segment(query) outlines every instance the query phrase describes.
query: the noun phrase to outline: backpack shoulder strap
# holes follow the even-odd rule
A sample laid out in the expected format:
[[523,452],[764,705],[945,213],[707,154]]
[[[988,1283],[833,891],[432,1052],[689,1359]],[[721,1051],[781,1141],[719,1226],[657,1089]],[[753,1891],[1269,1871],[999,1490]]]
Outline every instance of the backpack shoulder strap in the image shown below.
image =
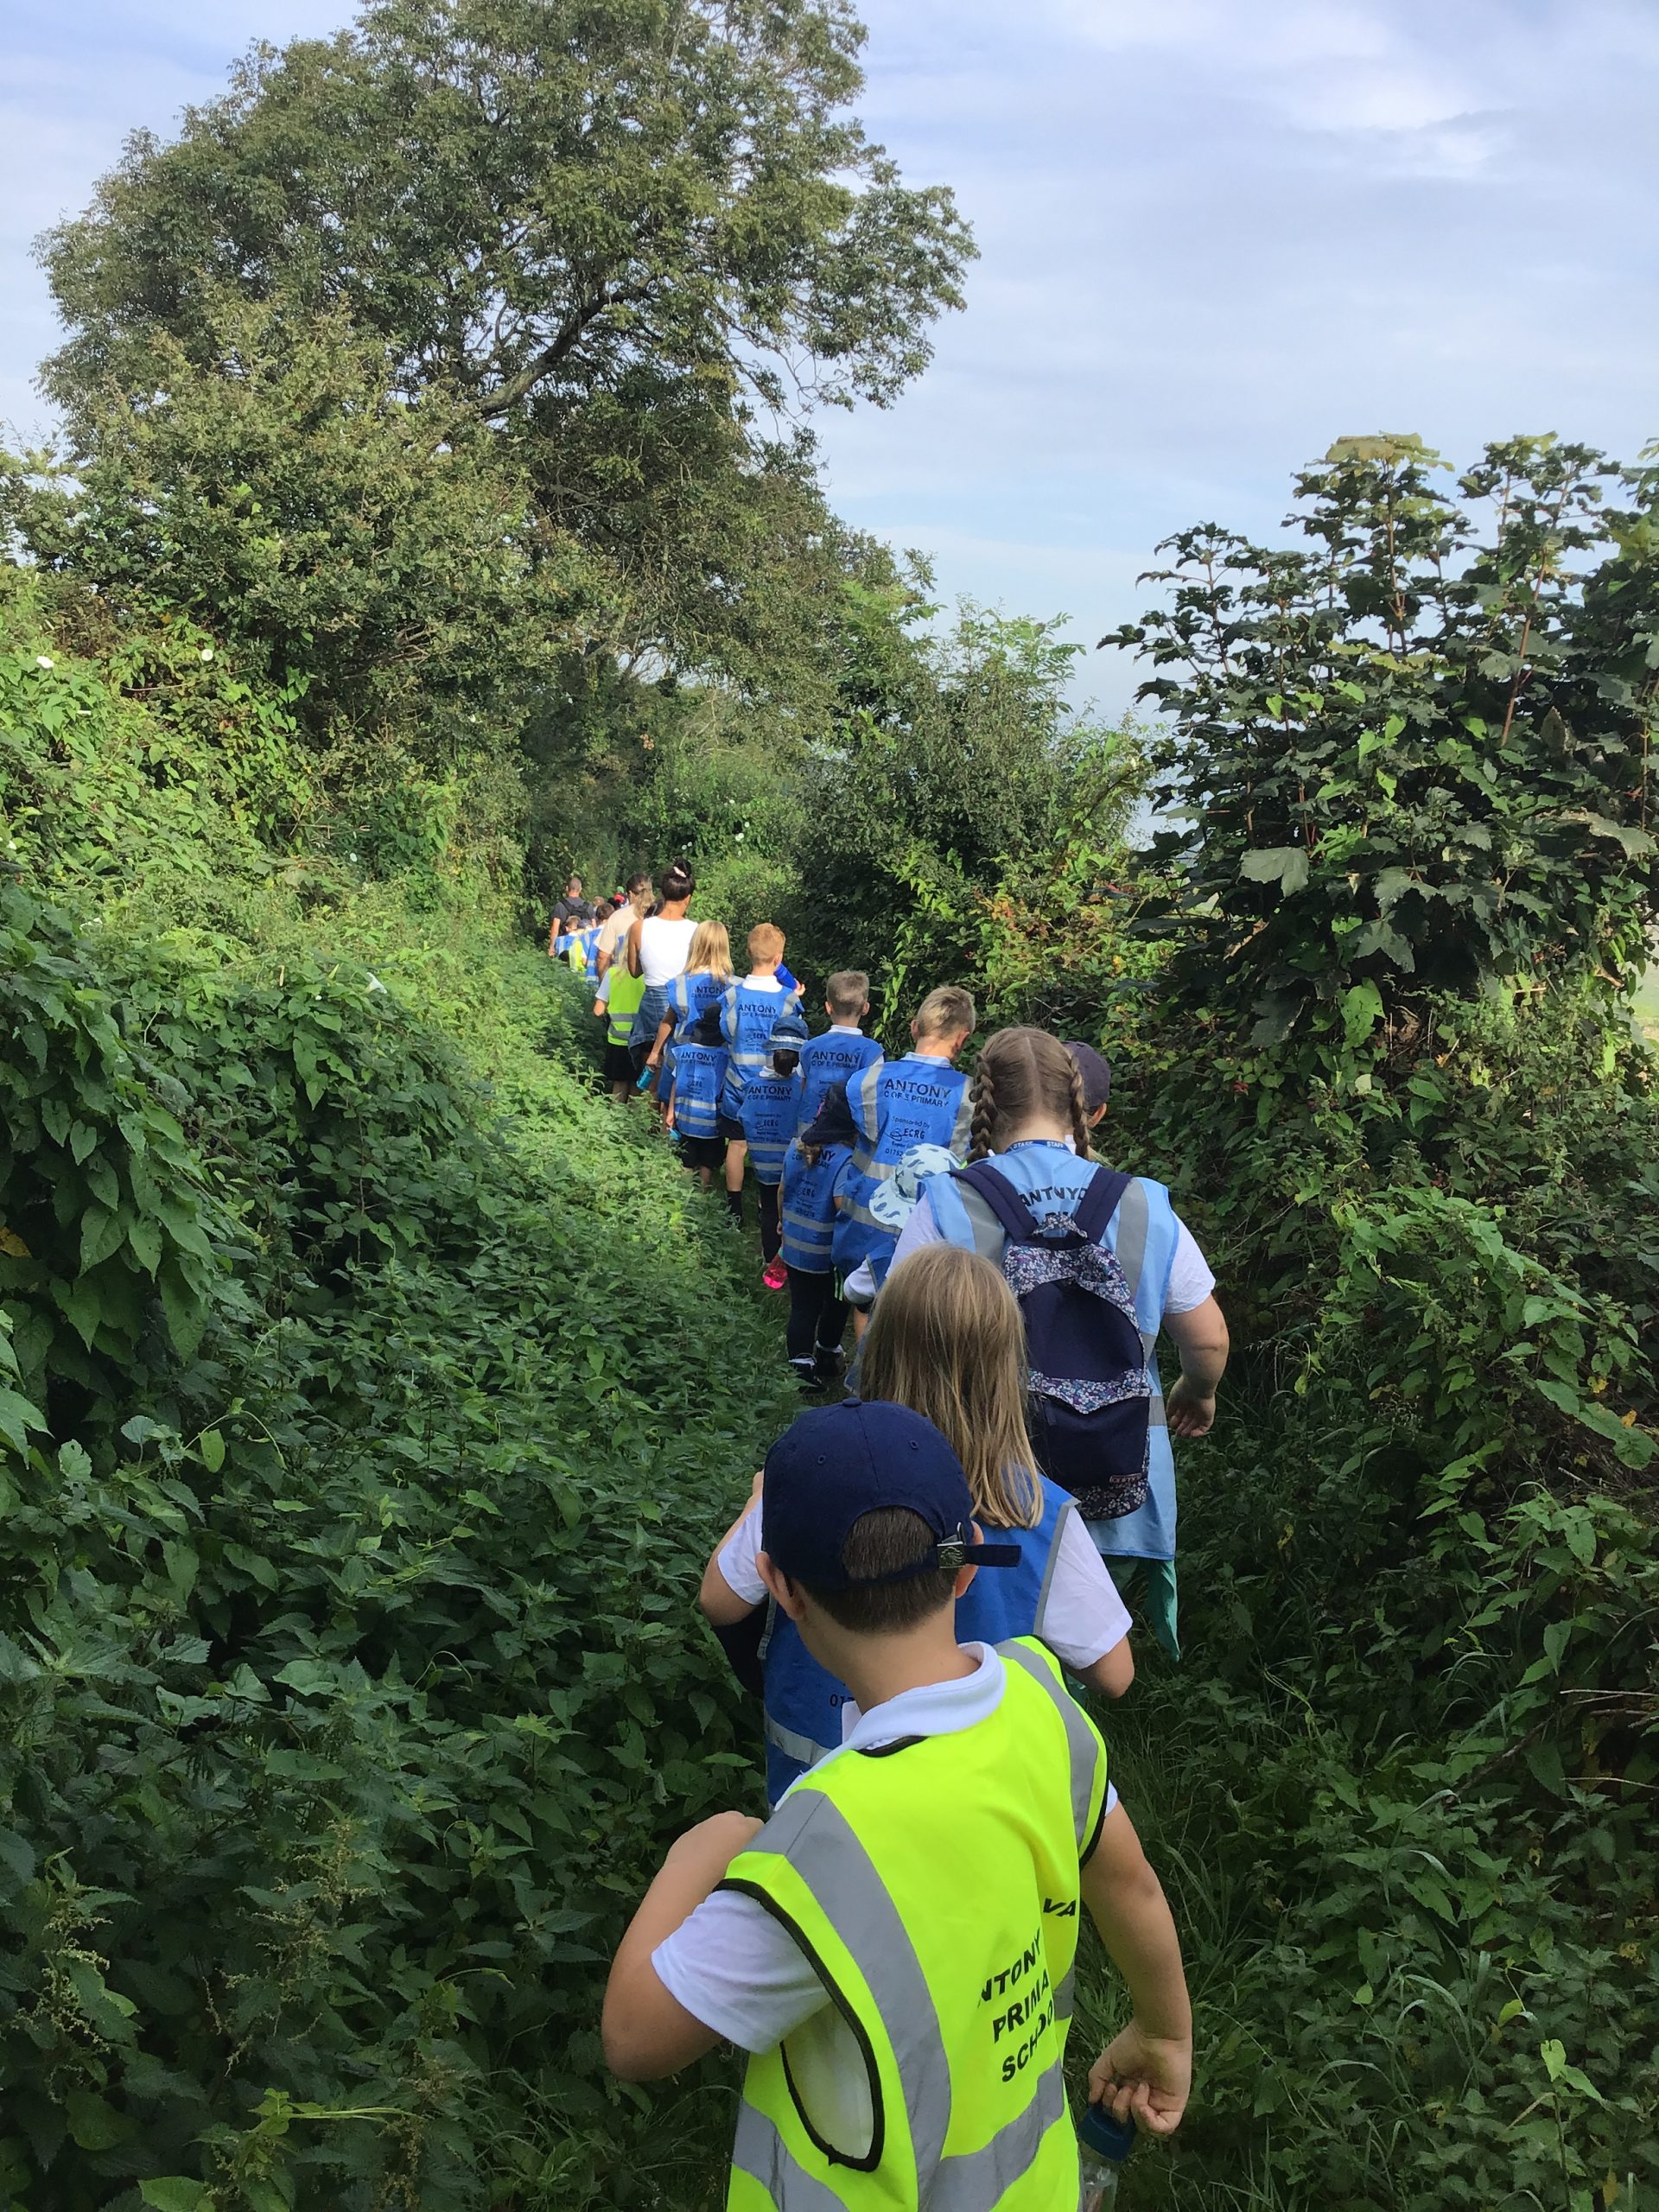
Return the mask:
[[1100,1243],[1108,1225],[1134,1179],[1131,1174],[1099,1166],[1074,1211],[1078,1230],[1090,1243]]
[[988,1161],[981,1161],[954,1171],[952,1179],[977,1193],[998,1220],[1006,1236],[1025,1242],[1038,1234],[1038,1224],[1028,1206],[1002,1175]]

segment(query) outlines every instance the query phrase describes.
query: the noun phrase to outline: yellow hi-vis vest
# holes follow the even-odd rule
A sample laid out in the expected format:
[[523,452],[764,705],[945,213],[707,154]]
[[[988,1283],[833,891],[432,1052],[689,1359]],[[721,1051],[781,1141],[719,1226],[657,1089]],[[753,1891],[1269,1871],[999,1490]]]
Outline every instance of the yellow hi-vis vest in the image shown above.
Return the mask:
[[[824,1983],[835,2007],[749,2063],[734,2143],[728,2212],[1072,2212],[1080,2172],[1063,2075],[1078,1930],[1081,1866],[1096,1841],[1106,1801],[1107,1756],[1099,1734],[1063,1688],[1056,1662],[1033,1639],[1002,1644],[1006,1688],[995,1713],[969,1728],[869,1753],[845,1750],[800,1777],[753,1845],[734,1859],[721,1886],[754,1897],[790,1931]],[[862,2063],[858,2128],[847,2129],[848,2097],[825,2091],[823,2031],[837,2036],[844,2075]]]
[[628,971],[625,950],[621,957],[615,959],[607,972],[609,982],[607,1039],[611,1044],[624,1047],[628,1043],[636,1014],[647,988],[643,976],[636,977]]

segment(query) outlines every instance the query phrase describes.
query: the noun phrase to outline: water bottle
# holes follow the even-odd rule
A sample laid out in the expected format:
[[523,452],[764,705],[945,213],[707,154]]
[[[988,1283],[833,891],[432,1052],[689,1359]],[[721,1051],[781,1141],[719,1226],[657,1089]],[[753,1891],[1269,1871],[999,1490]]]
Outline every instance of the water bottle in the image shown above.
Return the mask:
[[1132,2120],[1117,2120],[1103,2105],[1091,2105],[1078,2127],[1081,2164],[1079,2212],[1111,2212],[1116,2204],[1123,2166],[1135,2144],[1136,2132]]

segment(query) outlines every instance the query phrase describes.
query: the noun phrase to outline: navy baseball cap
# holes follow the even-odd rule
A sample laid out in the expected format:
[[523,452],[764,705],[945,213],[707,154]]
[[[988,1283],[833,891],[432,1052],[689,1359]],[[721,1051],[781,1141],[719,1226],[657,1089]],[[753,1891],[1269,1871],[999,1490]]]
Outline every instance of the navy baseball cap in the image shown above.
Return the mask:
[[1021,1556],[1018,1545],[975,1543],[971,1494],[961,1462],[941,1432],[923,1416],[895,1402],[851,1401],[808,1410],[773,1444],[765,1463],[762,1497],[762,1546],[777,1567],[791,1579],[826,1591],[859,1587],[843,1565],[844,1547],[855,1524],[870,1511],[902,1508],[919,1516],[936,1541],[907,1567],[875,1580],[890,1581],[968,1564],[989,1567],[1017,1565]]
[[809,1038],[810,1033],[805,1020],[798,1014],[788,1014],[776,1020],[768,1038],[766,1049],[769,1055],[788,1051],[798,1052]]
[[1109,1062],[1093,1046],[1083,1041],[1067,1041],[1066,1048],[1077,1066],[1083,1081],[1086,1109],[1091,1115],[1106,1103],[1109,1096],[1111,1076]]

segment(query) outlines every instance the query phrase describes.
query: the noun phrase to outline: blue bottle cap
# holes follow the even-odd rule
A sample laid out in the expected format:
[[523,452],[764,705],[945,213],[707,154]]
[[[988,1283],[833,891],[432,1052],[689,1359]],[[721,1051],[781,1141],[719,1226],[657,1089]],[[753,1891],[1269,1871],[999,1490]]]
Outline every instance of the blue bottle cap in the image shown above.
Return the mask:
[[1118,2164],[1127,2159],[1134,2146],[1137,2133],[1132,2119],[1118,2120],[1102,2104],[1090,2105],[1077,2129],[1080,2144],[1096,2156]]

